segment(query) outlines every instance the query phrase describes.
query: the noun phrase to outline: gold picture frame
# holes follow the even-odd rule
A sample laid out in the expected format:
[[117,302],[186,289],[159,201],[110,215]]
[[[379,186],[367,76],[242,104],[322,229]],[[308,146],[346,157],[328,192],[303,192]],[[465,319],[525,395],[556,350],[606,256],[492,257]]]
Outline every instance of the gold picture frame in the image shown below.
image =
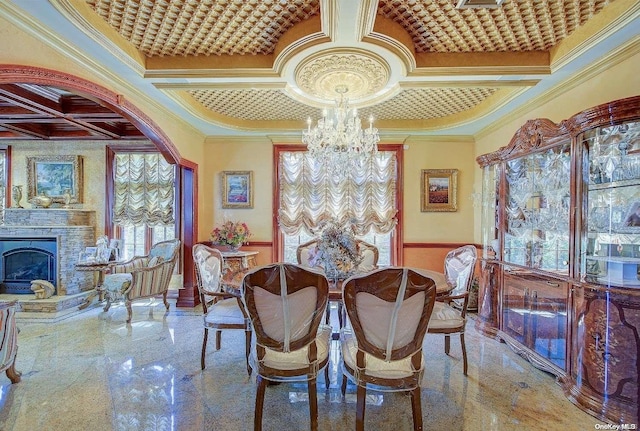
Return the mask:
[[253,171],[222,171],[222,208],[253,208]]
[[421,212],[453,212],[457,211],[457,181],[458,169],[423,169],[421,176]]
[[28,199],[44,194],[52,199],[53,203],[67,203],[64,198],[68,198],[65,194],[67,190],[70,196],[69,203],[81,203],[83,200],[83,174],[82,157],[77,155],[62,155],[58,156],[41,156],[27,157],[27,171]]

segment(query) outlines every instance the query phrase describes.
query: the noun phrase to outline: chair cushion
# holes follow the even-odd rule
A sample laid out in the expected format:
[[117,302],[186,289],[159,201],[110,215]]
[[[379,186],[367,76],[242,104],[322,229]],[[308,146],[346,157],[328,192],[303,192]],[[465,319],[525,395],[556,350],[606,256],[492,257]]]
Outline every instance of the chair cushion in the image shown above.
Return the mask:
[[170,242],[160,243],[153,245],[149,253],[150,258],[157,256],[162,257],[163,261],[167,261],[171,259],[176,248],[178,244],[172,241]]
[[[386,301],[366,292],[359,292],[356,297],[356,307],[367,340],[379,348],[386,350],[389,333],[390,322],[396,305],[395,302]],[[425,294],[421,292],[402,302],[398,314],[395,333],[393,340],[392,348],[396,349],[404,346],[408,343],[412,341],[421,319],[425,300]]]
[[109,292],[116,293],[121,293],[125,291],[130,285],[132,281],[132,275],[129,273],[116,273],[114,274],[109,274],[105,276],[103,284],[103,289]]
[[[309,346],[288,353],[280,352],[265,348],[266,351],[263,360],[263,364],[268,367],[281,370],[292,370],[304,368],[309,366],[308,355]],[[320,325],[318,331],[316,339],[317,353],[317,362],[321,363],[328,357],[330,344],[330,339],[332,330],[330,326]],[[255,345],[252,349],[252,360],[255,364],[257,360]]]
[[[366,375],[381,378],[394,379],[408,377],[421,370],[415,370],[412,366],[410,357],[395,361],[385,361],[377,358],[365,352]],[[343,359],[347,366],[351,369],[356,370],[356,357],[358,350],[355,334],[349,330],[341,330],[341,347]],[[423,368],[424,364],[424,358],[420,367]]]
[[[255,286],[254,293],[256,308],[265,334],[271,338],[280,341],[284,341],[286,331],[284,313],[284,302],[282,297],[271,293],[265,289]],[[299,339],[308,334],[312,318],[316,309],[317,291],[316,286],[309,286],[285,297],[288,302],[289,319],[291,328],[297,328],[296,332],[290,334],[291,342]]]
[[461,316],[461,312],[457,310],[445,303],[436,301],[434,307],[429,323],[429,329],[447,329],[464,328],[465,320]]
[[208,309],[207,313],[204,317],[205,326],[214,326],[224,324],[245,325],[245,318],[241,311],[235,298],[228,298],[211,305]]

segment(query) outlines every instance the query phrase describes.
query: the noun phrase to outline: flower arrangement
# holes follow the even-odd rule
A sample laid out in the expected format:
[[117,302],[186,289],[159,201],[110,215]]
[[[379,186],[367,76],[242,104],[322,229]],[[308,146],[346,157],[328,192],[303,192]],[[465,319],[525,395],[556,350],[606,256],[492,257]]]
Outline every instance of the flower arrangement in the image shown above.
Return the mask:
[[246,223],[242,222],[226,221],[219,227],[214,228],[211,234],[211,240],[213,244],[223,246],[228,246],[230,249],[235,250],[239,249],[242,244],[246,242],[251,235],[250,231]]
[[316,247],[309,251],[309,264],[312,266],[319,266],[324,268],[326,276],[330,278],[345,279],[354,273],[363,259],[360,253],[358,244],[352,227],[344,228],[335,220],[329,220],[322,228]]

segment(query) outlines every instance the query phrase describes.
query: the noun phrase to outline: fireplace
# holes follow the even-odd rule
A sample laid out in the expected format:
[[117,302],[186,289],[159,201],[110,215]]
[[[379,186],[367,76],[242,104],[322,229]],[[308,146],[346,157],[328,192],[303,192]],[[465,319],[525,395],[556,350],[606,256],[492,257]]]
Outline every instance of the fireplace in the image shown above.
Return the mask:
[[9,237],[0,237],[0,293],[21,294],[32,294],[31,288],[31,281],[38,279],[49,281],[57,288],[58,282],[58,242],[56,237],[23,237],[19,238]]

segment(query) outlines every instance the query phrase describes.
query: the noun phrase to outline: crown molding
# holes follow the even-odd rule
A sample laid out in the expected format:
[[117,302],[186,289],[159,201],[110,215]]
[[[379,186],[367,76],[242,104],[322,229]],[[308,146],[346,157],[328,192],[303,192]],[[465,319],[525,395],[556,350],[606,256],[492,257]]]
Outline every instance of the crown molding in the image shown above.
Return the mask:
[[434,87],[445,88],[461,88],[470,87],[474,88],[481,87],[497,88],[506,87],[532,87],[538,84],[541,80],[537,79],[524,79],[502,80],[477,80],[472,80],[434,81],[408,81],[400,82],[399,85],[402,89],[419,88],[430,88]]
[[513,110],[488,126],[484,128],[474,135],[477,141],[500,129],[503,124],[511,122],[525,115],[529,112],[538,108],[545,104],[555,100],[568,91],[582,84],[606,70],[612,66],[626,60],[640,52],[640,38],[637,37],[626,44],[611,52],[593,64],[563,81],[551,89],[536,97],[530,99],[520,107]]

